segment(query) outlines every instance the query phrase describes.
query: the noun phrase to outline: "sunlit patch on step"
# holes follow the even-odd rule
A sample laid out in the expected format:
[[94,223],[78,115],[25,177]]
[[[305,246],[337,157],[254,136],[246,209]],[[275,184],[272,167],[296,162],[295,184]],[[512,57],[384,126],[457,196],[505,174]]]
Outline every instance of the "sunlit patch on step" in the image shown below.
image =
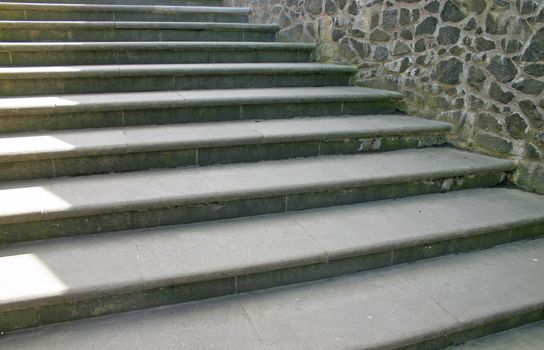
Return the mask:
[[40,152],[66,151],[75,149],[75,146],[58,138],[44,135],[45,136],[26,136],[8,137],[0,138],[0,150],[8,151],[2,155],[19,154],[26,154]]
[[31,297],[45,297],[59,294],[67,290],[68,287],[51,271],[47,265],[43,262],[34,254],[24,254],[11,256],[0,257],[0,281],[2,281],[0,285],[0,300],[8,301],[12,302],[27,299]]
[[56,211],[68,209],[72,207],[72,205],[61,197],[42,187],[19,187],[21,188],[0,189],[0,216],[13,216],[30,213],[41,214],[47,209],[47,211]]
[[76,72],[81,72],[83,69],[75,67],[63,66],[51,66],[49,67],[16,67],[0,68],[0,74],[35,73],[55,73]]
[[46,107],[67,106],[71,106],[78,105],[79,102],[67,98],[57,97],[25,97],[23,98],[0,98],[0,108],[10,109],[11,108],[17,109],[22,108],[35,108]]

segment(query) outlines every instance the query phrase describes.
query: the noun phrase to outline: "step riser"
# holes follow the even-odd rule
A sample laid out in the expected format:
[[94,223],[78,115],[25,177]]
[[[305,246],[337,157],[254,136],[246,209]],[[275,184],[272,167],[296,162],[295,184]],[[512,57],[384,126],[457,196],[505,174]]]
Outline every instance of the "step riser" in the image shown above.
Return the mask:
[[400,180],[388,184],[370,185],[363,187],[359,185],[346,185],[341,188],[336,187],[332,188],[322,187],[316,190],[308,190],[304,192],[279,194],[271,196],[255,194],[250,198],[212,198],[195,203],[171,203],[157,204],[153,207],[143,205],[138,208],[117,208],[117,213],[105,207],[103,212],[79,213],[80,217],[43,217],[41,221],[31,221],[27,218],[17,218],[18,222],[4,223],[0,228],[0,244],[86,234],[117,231],[150,227],[198,222],[237,217],[286,212],[299,210],[396,198],[473,188],[494,186],[504,181],[505,174],[499,170],[482,174],[459,175],[459,177],[435,178],[408,181]]
[[[220,279],[206,280],[183,284],[170,283],[160,287],[133,292],[120,292],[104,296],[38,306],[28,309],[5,311],[0,314],[0,331],[7,331],[111,314],[234,294],[304,282],[386,267],[445,255],[489,248],[501,244],[540,237],[544,234],[544,223],[536,223],[525,226],[521,226],[501,231],[492,230],[468,237],[462,235],[454,239],[397,247],[386,248],[375,252],[358,252],[349,257],[330,257],[330,261],[322,261],[309,264],[293,263],[287,267],[265,271],[227,276]],[[510,315],[509,319],[491,326],[486,324],[473,329],[446,336],[441,335],[433,340],[401,348],[406,349],[436,349],[458,342],[471,336],[486,334],[498,327],[535,321],[544,318],[544,312],[533,311],[523,315]]]
[[21,180],[26,179],[82,175],[177,167],[262,161],[325,155],[354,154],[366,152],[386,151],[444,145],[447,141],[445,135],[435,134],[417,134],[419,135],[401,136],[356,137],[337,139],[317,139],[295,142],[289,142],[262,144],[250,144],[231,146],[220,146],[209,148],[172,149],[145,151],[131,153],[120,151],[114,154],[109,154],[88,156],[82,155],[71,158],[62,158],[35,160],[25,160],[6,162],[0,162],[0,181]]
[[255,31],[231,29],[227,30],[164,29],[115,29],[111,28],[105,29],[98,28],[90,29],[56,29],[50,28],[28,29],[18,29],[0,28],[0,41],[22,42],[29,41],[33,42],[40,41],[66,41],[64,42],[85,41],[103,42],[112,41],[198,41],[271,42],[276,40],[276,31]]
[[254,63],[277,62],[297,62],[302,63],[311,61],[312,50],[284,50],[248,49],[226,50],[194,50],[189,49],[171,50],[140,50],[129,49],[116,51],[109,50],[83,51],[22,51],[0,52],[0,66],[44,66],[67,65],[94,65],[117,64],[172,64],[177,63],[181,64],[188,63]]
[[229,14],[195,13],[186,13],[174,14],[146,12],[135,12],[121,11],[117,12],[105,11],[55,11],[49,10],[45,11],[29,10],[0,10],[0,20],[22,20],[39,21],[48,20],[59,21],[63,20],[72,21],[106,21],[110,20],[123,21],[150,21],[195,22],[217,22],[248,23],[248,14]]
[[391,100],[354,102],[333,101],[321,102],[317,101],[305,103],[288,102],[267,104],[214,106],[198,106],[181,108],[148,108],[124,110],[109,110],[101,111],[71,112],[52,114],[52,111],[35,112],[26,114],[20,113],[14,114],[0,113],[0,133],[26,132],[40,130],[53,130],[145,125],[168,124],[220,121],[258,119],[279,119],[284,118],[351,115],[363,115],[368,114],[391,113],[397,110],[399,101]]
[[331,74],[309,73],[291,73],[259,74],[251,73],[249,74],[224,74],[202,75],[176,75],[120,76],[65,79],[61,78],[55,79],[42,79],[38,77],[30,79],[0,79],[0,96],[22,96],[60,94],[96,93],[123,92],[154,91],[221,89],[242,88],[306,87],[339,86],[348,86],[352,73],[335,73]]

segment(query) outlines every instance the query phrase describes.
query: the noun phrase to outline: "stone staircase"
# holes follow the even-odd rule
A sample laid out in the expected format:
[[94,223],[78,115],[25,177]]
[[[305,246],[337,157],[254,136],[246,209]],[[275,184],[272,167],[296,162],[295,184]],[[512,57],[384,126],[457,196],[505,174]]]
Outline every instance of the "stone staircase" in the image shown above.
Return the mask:
[[544,319],[544,197],[503,186],[515,163],[447,147],[448,124],[399,114],[400,93],[349,86],[354,67],[311,62],[312,44],[276,42],[277,25],[248,24],[249,8],[222,7],[219,0],[114,0],[83,0],[63,4],[37,1],[0,2],[0,220],[0,349],[172,349],[325,349],[436,349]]

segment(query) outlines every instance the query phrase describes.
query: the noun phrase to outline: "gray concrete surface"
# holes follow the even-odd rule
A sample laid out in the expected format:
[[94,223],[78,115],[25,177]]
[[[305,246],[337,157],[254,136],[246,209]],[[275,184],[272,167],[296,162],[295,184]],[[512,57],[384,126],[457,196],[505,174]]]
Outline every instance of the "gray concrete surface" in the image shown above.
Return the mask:
[[264,196],[282,195],[290,193],[307,192],[353,186],[366,186],[391,183],[453,177],[479,173],[484,174],[491,172],[512,170],[516,166],[513,162],[447,148],[416,149],[374,154],[347,156],[335,156],[204,167],[76,177],[0,184],[0,223],[5,224],[33,220],[37,220],[125,210],[129,208],[148,208],[174,203],[190,203]]
[[0,291],[0,310],[5,310],[132,291],[270,271],[379,252],[393,252],[401,248],[457,239],[544,222],[544,200],[538,196],[516,190],[496,189],[483,189],[448,193],[282,214],[226,220],[206,223],[42,241],[0,248],[0,280],[5,282]]
[[41,132],[7,135],[0,137],[0,161],[16,161],[104,154],[157,150],[199,148],[221,146],[324,139],[340,139],[352,137],[380,137],[388,135],[403,135],[437,133],[443,133],[450,130],[450,124],[397,115],[371,115],[361,116],[275,120],[216,122],[159,126],[146,126],[100,129]]

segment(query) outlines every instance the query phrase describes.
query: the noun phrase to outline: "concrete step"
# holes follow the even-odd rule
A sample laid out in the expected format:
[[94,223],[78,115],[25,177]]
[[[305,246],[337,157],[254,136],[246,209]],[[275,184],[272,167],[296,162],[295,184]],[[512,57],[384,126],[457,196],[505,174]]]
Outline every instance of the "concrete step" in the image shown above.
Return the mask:
[[207,63],[253,63],[276,62],[309,62],[315,45],[304,43],[254,42],[64,42],[18,43],[1,42],[0,47],[0,65],[5,67],[14,66],[46,66],[100,64],[136,64]]
[[127,41],[240,41],[248,42],[261,41],[275,41],[279,26],[272,24],[230,23],[208,22],[144,22],[138,21],[134,22],[126,21],[0,21],[0,41],[20,42],[29,41],[35,42],[44,41]]
[[494,334],[489,336],[473,340],[465,344],[449,348],[449,350],[510,350],[514,349],[519,350],[540,350],[544,349],[544,321],[540,321],[524,326],[505,331],[498,334]]
[[402,95],[395,92],[355,87],[315,87],[310,88],[242,89],[202,90],[99,94],[43,96],[35,97],[0,98],[0,131],[5,133],[41,130],[91,128],[140,125],[256,119],[272,119],[308,116],[325,116],[379,114],[395,112]]
[[[222,6],[223,4],[222,0],[32,0],[33,3],[54,3],[83,4],[103,4],[110,5],[108,4],[127,5],[161,5],[194,6]],[[30,1],[28,0],[11,0],[8,2],[27,3]],[[1,3],[6,1],[0,1]]]
[[248,22],[250,8],[234,7],[190,6],[139,5],[127,4],[116,5],[112,4],[74,4],[19,2],[0,2],[0,20],[20,20],[41,21],[45,20],[62,21],[66,20],[95,21],[148,21],[225,22],[234,22],[241,23]]
[[153,91],[160,91],[204,89],[292,87],[347,86],[352,75],[357,71],[356,67],[331,64],[311,63],[215,63],[211,64],[176,64],[132,65],[74,66],[0,68],[0,96],[16,96],[54,94]]
[[331,206],[383,199],[496,185],[504,180],[506,172],[516,169],[514,162],[447,148],[423,148],[361,155],[325,156],[286,160],[126,173],[37,180],[5,183],[0,186],[0,242],[5,243],[54,237],[167,225]]
[[399,115],[332,117],[324,118],[302,118],[282,120],[261,120],[117,128],[19,134],[0,138],[0,181],[46,177],[67,176],[129,171],[159,168],[268,160],[336,154],[345,154],[394,150],[446,144],[446,134],[451,130],[449,124]]
[[[3,328],[33,326],[247,291],[383,266],[456,252],[476,249],[542,234],[543,198],[516,191],[492,189],[383,202],[367,205],[223,222],[218,227],[213,224],[185,226],[166,230],[43,242],[2,249],[1,270],[9,284],[2,297]],[[225,348],[225,342],[233,349],[300,349],[331,349],[346,348],[369,349],[435,349],[540,319],[544,316],[544,239],[518,242],[482,251],[453,255],[315,282],[110,317],[50,327],[0,338],[1,349],[41,349],[150,348]],[[522,226],[539,221],[540,231],[533,224],[530,236]]]

